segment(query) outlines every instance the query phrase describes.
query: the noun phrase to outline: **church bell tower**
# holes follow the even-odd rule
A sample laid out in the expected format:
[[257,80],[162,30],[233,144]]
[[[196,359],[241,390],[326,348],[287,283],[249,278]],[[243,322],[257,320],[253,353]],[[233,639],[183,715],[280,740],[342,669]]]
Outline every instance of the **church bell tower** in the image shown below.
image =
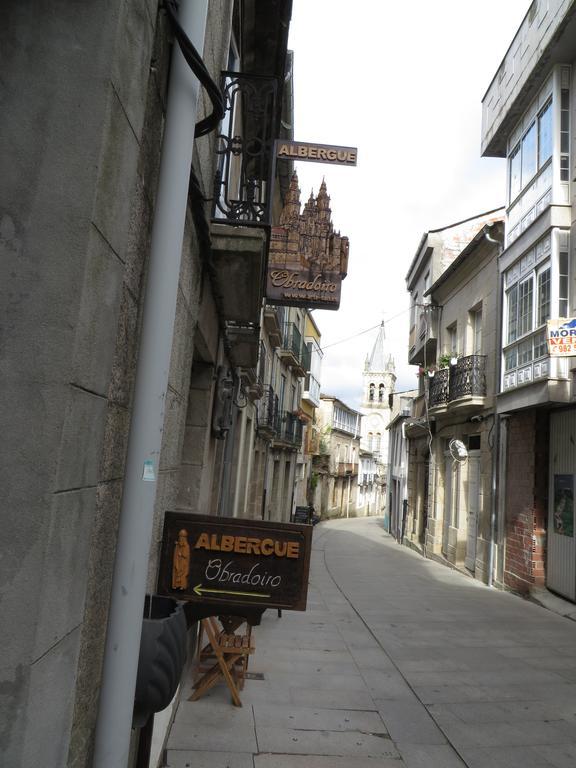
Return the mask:
[[380,464],[387,464],[388,458],[388,432],[386,428],[390,420],[389,394],[394,391],[396,379],[394,360],[390,354],[386,354],[385,347],[385,324],[382,320],[371,354],[366,357],[363,373],[363,396],[360,410],[363,415],[362,424],[362,447],[366,450],[371,451]]

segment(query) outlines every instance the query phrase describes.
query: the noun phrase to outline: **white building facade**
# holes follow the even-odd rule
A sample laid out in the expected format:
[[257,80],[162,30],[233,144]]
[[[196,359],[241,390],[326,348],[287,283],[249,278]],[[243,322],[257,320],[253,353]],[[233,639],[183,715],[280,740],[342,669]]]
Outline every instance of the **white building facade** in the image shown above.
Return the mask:
[[576,411],[573,406],[575,357],[549,357],[546,339],[546,320],[576,316],[573,278],[576,261],[574,255],[574,200],[575,156],[573,151],[575,98],[576,4],[573,0],[533,1],[483,98],[482,153],[486,156],[507,158],[505,245],[499,260],[502,308],[499,391],[497,401],[499,443],[502,456],[499,478],[498,534],[505,548],[493,578],[508,588],[524,593],[546,586],[576,602],[576,546],[574,542],[574,513],[572,501],[561,512],[562,497],[574,498],[574,446],[576,439]]

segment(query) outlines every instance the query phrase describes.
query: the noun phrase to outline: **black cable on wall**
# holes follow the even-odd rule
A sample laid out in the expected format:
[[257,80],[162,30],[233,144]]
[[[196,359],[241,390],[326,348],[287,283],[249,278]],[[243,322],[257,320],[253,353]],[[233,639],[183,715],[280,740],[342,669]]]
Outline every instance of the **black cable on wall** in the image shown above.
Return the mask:
[[177,14],[178,6],[177,0],[165,0],[165,7],[174,30],[174,34],[186,61],[208,94],[212,104],[213,112],[195,125],[195,137],[205,136],[217,127],[225,115],[225,107],[224,98],[220,89],[213,80],[200,55],[179,23]]

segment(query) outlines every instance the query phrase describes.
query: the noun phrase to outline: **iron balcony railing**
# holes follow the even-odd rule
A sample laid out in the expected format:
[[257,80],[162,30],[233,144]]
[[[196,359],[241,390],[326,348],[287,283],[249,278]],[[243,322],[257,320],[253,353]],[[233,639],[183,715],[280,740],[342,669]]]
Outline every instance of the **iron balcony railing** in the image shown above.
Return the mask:
[[299,361],[302,349],[302,336],[295,323],[289,322],[284,323],[283,342],[282,344],[283,348],[291,352]]
[[457,365],[451,368],[450,385],[450,399],[453,400],[468,396],[477,396],[482,397],[486,396],[486,378],[485,374],[486,364],[486,356],[482,355],[471,355],[459,359]]
[[429,381],[429,408],[437,407],[465,397],[486,397],[486,355],[471,355],[458,359],[456,365],[438,370]]
[[429,379],[429,408],[445,405],[449,402],[449,390],[450,368],[445,368],[437,371],[433,377]]
[[258,421],[258,431],[266,433],[273,437],[276,433],[278,428],[278,416],[279,412],[278,397],[271,386],[265,386],[263,389],[263,394],[258,403],[257,417]]
[[338,462],[336,466],[336,471],[337,475],[342,476],[349,476],[351,475],[356,476],[358,473],[358,463],[348,462]]
[[306,373],[310,368],[311,354],[310,350],[303,340],[300,332],[295,323],[289,322],[284,323],[283,332],[282,349],[289,354],[297,365]]
[[301,445],[302,441],[302,424],[296,415],[288,411],[280,412],[277,422],[277,429],[276,438],[295,446]]

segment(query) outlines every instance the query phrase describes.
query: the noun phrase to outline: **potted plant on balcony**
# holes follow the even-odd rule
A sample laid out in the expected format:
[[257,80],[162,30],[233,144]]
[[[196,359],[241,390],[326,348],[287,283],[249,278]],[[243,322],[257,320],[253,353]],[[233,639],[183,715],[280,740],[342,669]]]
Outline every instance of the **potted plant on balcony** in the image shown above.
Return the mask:
[[296,408],[296,409],[292,411],[292,415],[296,417],[301,423],[307,423],[310,421],[310,417],[300,408]]
[[456,353],[445,353],[439,358],[438,363],[438,368],[441,369],[451,367],[456,365],[461,357],[461,355]]

